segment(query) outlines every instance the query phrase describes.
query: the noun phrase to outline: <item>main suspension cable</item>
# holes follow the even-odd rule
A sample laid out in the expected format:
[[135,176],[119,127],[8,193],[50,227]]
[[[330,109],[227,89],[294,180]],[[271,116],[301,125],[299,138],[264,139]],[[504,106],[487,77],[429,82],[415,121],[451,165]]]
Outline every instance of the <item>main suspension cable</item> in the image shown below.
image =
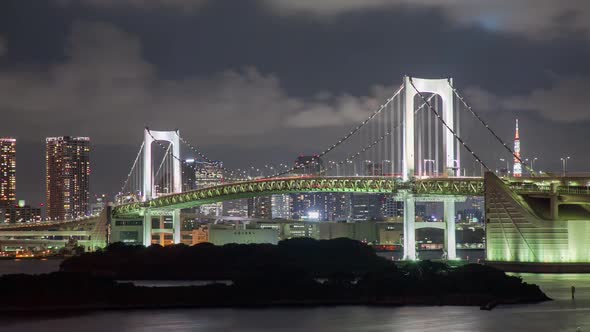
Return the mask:
[[145,142],[142,142],[138,153],[128,174],[127,177],[122,186],[121,189],[120,193],[124,193],[125,188],[127,185],[131,176],[133,173],[143,150]]
[[[171,156],[178,161],[183,165],[187,165],[196,172],[200,171],[194,166],[190,164],[171,153]],[[165,150],[166,148],[160,141],[156,140],[154,136],[152,135],[150,129],[149,131],[149,127],[147,130],[149,135],[154,139],[154,142],[163,149]],[[223,179],[229,179],[228,178],[224,176]],[[234,180],[236,179],[230,178],[229,177],[230,180]],[[206,175],[210,175],[209,173],[205,173]],[[220,167],[221,170],[224,167]],[[239,179],[237,180],[241,180],[243,179]]]
[[423,94],[418,90],[414,84],[413,80],[410,76],[409,81],[416,92],[428,107],[435,115],[439,120],[453,135],[465,148],[469,152],[472,154],[472,155],[486,170],[491,171],[491,170],[478,156],[456,133],[444,120],[441,116],[439,112],[433,108],[429,101],[427,101]]
[[[400,121],[389,129],[387,132],[380,136],[376,139],[360,150],[355,153],[351,154],[345,159],[338,162],[334,163],[330,166],[324,170],[319,173],[324,173],[328,171],[333,169],[337,165],[341,165],[348,162],[353,160],[358,157],[362,153],[367,151],[373,148],[377,144],[384,140],[386,138],[390,136],[394,131],[396,129],[403,125],[403,120],[400,119]],[[426,106],[426,103],[422,103],[413,113],[416,114]],[[435,95],[431,95],[427,101],[429,101],[435,97]]]
[[502,140],[476,112],[472,108],[459,93],[457,89],[448,82],[449,85],[453,91],[456,96],[470,112],[495,138],[508,152],[526,168],[532,175],[536,175],[536,172],[531,168]]

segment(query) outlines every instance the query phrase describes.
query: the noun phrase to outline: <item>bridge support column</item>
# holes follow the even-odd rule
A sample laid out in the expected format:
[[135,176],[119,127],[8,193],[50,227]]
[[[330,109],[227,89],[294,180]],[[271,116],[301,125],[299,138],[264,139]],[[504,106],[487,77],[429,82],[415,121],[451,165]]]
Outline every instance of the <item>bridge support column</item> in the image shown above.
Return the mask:
[[550,190],[551,188],[550,205],[550,214],[551,220],[558,220],[559,218],[559,202],[557,192],[557,184],[555,183],[551,183]]
[[181,224],[180,209],[176,209],[172,212],[173,224],[173,232],[174,232],[173,236],[173,240],[175,244],[177,244],[181,243]]
[[151,214],[148,208],[144,211],[143,230],[143,243],[146,247],[151,245],[152,235],[152,225]]
[[443,203],[444,205],[445,236],[445,249],[447,253],[447,259],[452,260],[457,259],[456,250],[456,241],[455,218],[455,203],[454,199],[450,198],[445,198]]
[[416,252],[415,229],[415,197],[411,194],[406,194],[404,198],[404,260],[416,260]]

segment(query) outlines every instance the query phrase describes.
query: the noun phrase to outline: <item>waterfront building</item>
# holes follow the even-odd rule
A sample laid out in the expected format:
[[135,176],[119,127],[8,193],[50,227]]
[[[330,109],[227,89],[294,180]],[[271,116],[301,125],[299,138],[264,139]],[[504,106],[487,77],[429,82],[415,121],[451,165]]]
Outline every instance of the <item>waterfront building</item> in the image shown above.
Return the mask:
[[211,227],[209,230],[209,242],[216,245],[235,244],[249,244],[260,243],[277,244],[279,239],[279,231],[272,229],[261,229],[233,228],[232,229],[215,227]]
[[18,204],[9,206],[5,208],[5,212],[4,216],[5,218],[5,222],[16,223],[42,222],[41,208],[33,207],[26,205],[24,200],[20,200]]
[[209,228],[203,225],[199,227],[191,230],[185,230],[181,231],[181,243],[191,246],[196,244],[205,243],[209,242]]
[[382,194],[353,193],[351,195],[351,213],[350,220],[355,221],[361,221],[374,220],[378,219],[383,218],[383,210],[382,206],[385,200]]
[[46,139],[46,185],[47,217],[53,220],[65,220],[87,215],[89,211],[89,187],[90,165],[90,139],[87,137],[75,137],[66,136],[62,137],[51,137]]
[[16,139],[12,138],[0,138],[0,209],[6,211],[7,207],[15,206],[16,202]]
[[261,196],[259,197],[253,197],[248,199],[248,218],[268,219],[272,219],[272,201],[271,196]]
[[396,220],[400,217],[403,217],[404,209],[404,205],[402,201],[396,201],[394,195],[385,195],[381,198],[383,199],[382,208],[382,214],[385,219],[390,220]]
[[281,239],[287,239],[304,237],[307,238],[320,239],[320,225],[323,223],[311,222],[290,222],[286,223],[282,223],[281,226],[282,226]]
[[142,217],[137,219],[116,219],[112,221],[109,243],[113,243],[120,242],[131,245],[139,245],[143,244],[143,221]]
[[292,219],[292,210],[293,208],[292,201],[293,203],[292,196],[287,194],[282,194],[278,195],[271,195],[271,218],[288,219]]
[[239,199],[235,200],[226,201],[222,203],[222,210],[224,216],[235,217],[248,217],[248,199]]

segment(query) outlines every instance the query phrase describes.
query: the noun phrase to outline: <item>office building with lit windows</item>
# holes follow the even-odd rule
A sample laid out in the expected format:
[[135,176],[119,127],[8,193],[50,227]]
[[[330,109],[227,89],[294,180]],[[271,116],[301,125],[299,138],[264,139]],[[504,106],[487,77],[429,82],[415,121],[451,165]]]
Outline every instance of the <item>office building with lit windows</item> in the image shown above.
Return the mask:
[[[214,186],[220,185],[224,182],[223,169],[223,163],[220,161],[207,162],[195,161],[194,165],[195,175],[195,189],[202,189]],[[223,212],[223,205],[220,201],[216,203],[213,203],[201,205],[199,208],[201,214],[207,216],[221,216]]]
[[89,211],[90,141],[89,137],[75,137],[66,136],[62,137],[51,137],[46,139],[46,185],[47,217],[53,220],[65,220],[87,215]]
[[16,200],[16,140],[13,138],[0,138],[0,209],[6,211],[7,208],[15,206]]

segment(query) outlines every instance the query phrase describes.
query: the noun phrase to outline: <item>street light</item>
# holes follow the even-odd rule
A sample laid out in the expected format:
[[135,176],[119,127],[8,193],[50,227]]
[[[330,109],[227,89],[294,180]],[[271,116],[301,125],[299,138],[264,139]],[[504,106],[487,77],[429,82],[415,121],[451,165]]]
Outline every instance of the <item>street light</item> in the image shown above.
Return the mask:
[[534,162],[539,159],[536,157],[530,159],[526,158],[525,160],[529,165],[530,163],[530,167],[531,171],[534,171]]
[[568,157],[563,157],[561,158],[562,164],[562,176],[565,176],[567,172],[567,162],[570,158],[571,160],[570,156],[566,156]]
[[499,158],[500,161],[505,162],[506,162],[506,176],[508,176],[509,168],[509,160],[504,158]]

